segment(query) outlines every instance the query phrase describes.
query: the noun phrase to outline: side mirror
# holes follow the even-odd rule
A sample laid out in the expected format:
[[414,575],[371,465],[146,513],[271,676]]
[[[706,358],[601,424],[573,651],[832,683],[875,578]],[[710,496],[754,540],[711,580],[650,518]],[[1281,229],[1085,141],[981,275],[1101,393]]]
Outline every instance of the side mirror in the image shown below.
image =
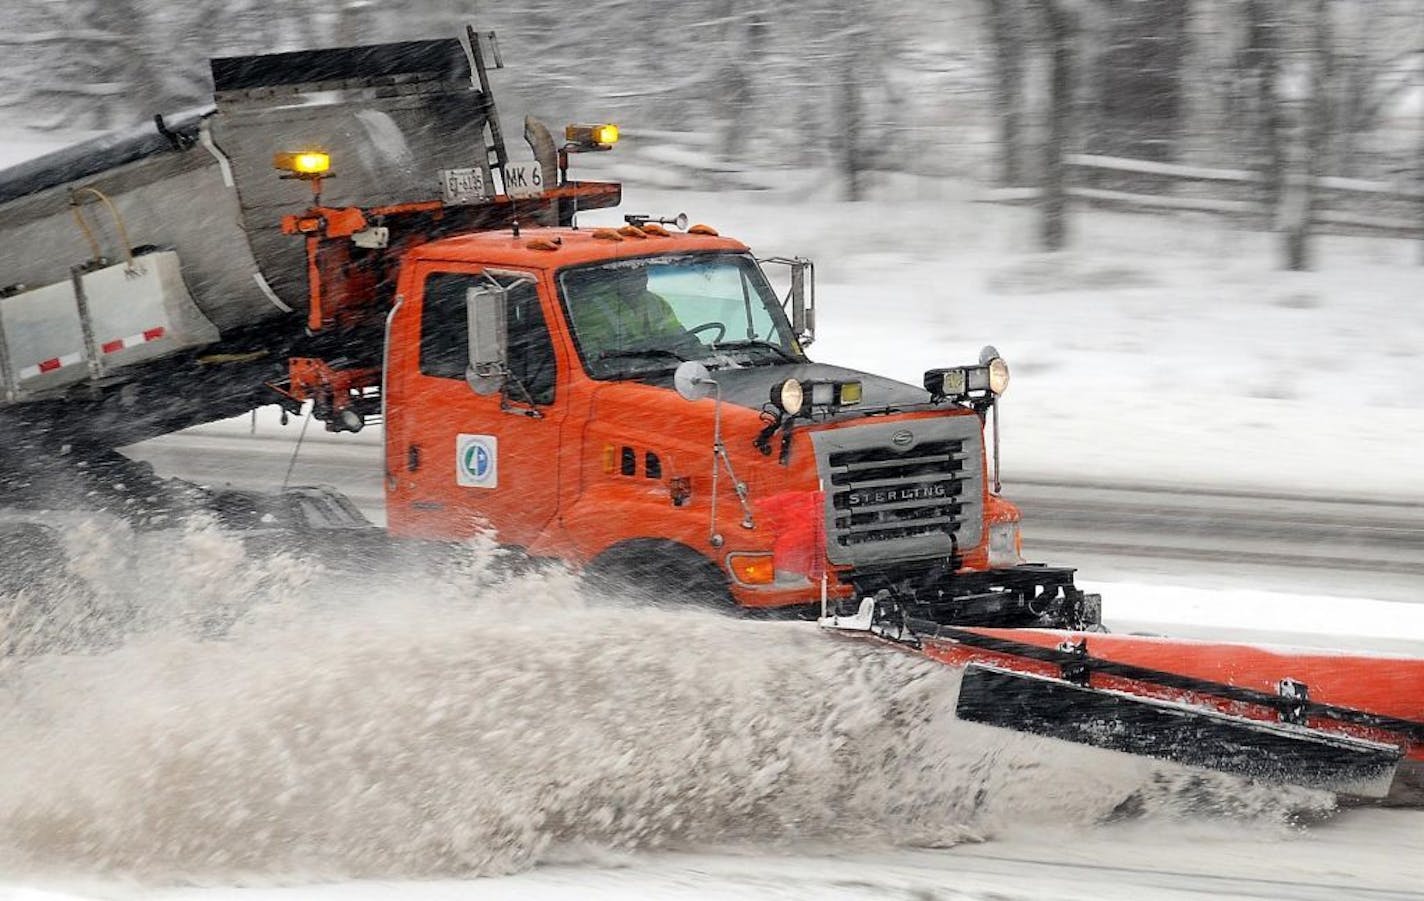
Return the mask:
[[467,383],[477,395],[490,395],[502,391],[508,375],[507,295],[509,289],[493,284],[483,284],[467,289],[466,306],[468,325],[469,363],[466,374]]
[[679,365],[674,374],[674,385],[680,396],[689,401],[695,401],[704,398],[711,392],[713,384],[708,368],[700,362],[695,360],[688,360]]
[[815,324],[815,286],[814,265],[809,259],[797,258],[793,263],[791,275],[791,300],[793,329],[799,342],[804,346],[810,345],[814,340]]
[[814,341],[815,323],[815,283],[814,264],[811,260],[799,257],[791,258],[774,257],[758,261],[762,263],[772,263],[789,266],[791,276],[790,289],[783,305],[790,317],[793,333],[802,346],[808,346]]

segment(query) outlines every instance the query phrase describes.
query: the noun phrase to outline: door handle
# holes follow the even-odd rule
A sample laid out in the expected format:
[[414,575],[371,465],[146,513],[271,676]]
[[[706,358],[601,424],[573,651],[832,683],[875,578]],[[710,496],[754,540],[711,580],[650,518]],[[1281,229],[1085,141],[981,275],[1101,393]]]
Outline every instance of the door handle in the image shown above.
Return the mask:
[[415,472],[420,468],[421,462],[420,446],[416,445],[409,445],[407,452],[407,468],[409,472]]

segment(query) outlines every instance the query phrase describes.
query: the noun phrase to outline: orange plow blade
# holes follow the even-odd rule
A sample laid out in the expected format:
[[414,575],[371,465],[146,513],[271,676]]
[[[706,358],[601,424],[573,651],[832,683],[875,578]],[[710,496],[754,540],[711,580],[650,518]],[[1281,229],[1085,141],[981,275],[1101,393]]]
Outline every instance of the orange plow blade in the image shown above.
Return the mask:
[[1402,791],[1424,757],[1424,660],[1146,637],[1036,630],[952,629],[933,627],[920,636],[923,655],[967,668],[956,713],[963,719],[1267,780],[1321,788],[1353,796],[1379,799]]
[[1424,659],[1393,656],[1047,629],[1000,629],[947,626],[896,615],[895,609],[877,610],[867,603],[857,617],[822,620],[830,628],[868,632],[915,649],[924,656],[965,670],[956,710],[959,719],[1082,744],[1277,782],[1319,788],[1355,797],[1424,804]]

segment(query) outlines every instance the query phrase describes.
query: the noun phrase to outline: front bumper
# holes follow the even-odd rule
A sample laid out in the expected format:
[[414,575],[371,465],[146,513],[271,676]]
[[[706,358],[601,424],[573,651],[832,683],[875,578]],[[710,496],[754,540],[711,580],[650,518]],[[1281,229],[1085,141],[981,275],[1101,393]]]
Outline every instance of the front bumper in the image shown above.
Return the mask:
[[853,583],[855,598],[873,597],[894,602],[909,617],[946,625],[1093,629],[1101,624],[1101,596],[1084,592],[1074,584],[1075,569],[1030,564],[980,571],[954,570],[949,560],[922,565],[859,569],[841,577]]

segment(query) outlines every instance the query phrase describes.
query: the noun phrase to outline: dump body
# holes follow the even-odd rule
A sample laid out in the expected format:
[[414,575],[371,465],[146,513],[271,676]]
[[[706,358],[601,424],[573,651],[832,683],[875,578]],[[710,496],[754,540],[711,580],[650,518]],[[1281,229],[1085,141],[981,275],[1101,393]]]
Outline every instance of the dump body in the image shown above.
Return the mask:
[[[439,170],[487,166],[485,97],[474,85],[465,49],[456,39],[214,60],[215,106],[80,144],[0,173],[0,364],[0,404],[45,400],[64,388],[112,375],[123,367],[244,336],[243,352],[282,348],[304,326],[310,288],[304,243],[281,232],[282,217],[312,203],[312,193],[303,181],[281,178],[272,161],[276,152],[320,148],[338,161],[332,178],[323,181],[324,205],[372,207],[428,200],[439,195]],[[96,321],[107,297],[105,284],[85,284],[106,269],[108,281],[150,280],[153,291],[131,291],[124,308],[145,304],[152,308],[136,332],[109,334],[119,326]],[[163,336],[139,353],[117,358],[103,348],[161,330]]]

